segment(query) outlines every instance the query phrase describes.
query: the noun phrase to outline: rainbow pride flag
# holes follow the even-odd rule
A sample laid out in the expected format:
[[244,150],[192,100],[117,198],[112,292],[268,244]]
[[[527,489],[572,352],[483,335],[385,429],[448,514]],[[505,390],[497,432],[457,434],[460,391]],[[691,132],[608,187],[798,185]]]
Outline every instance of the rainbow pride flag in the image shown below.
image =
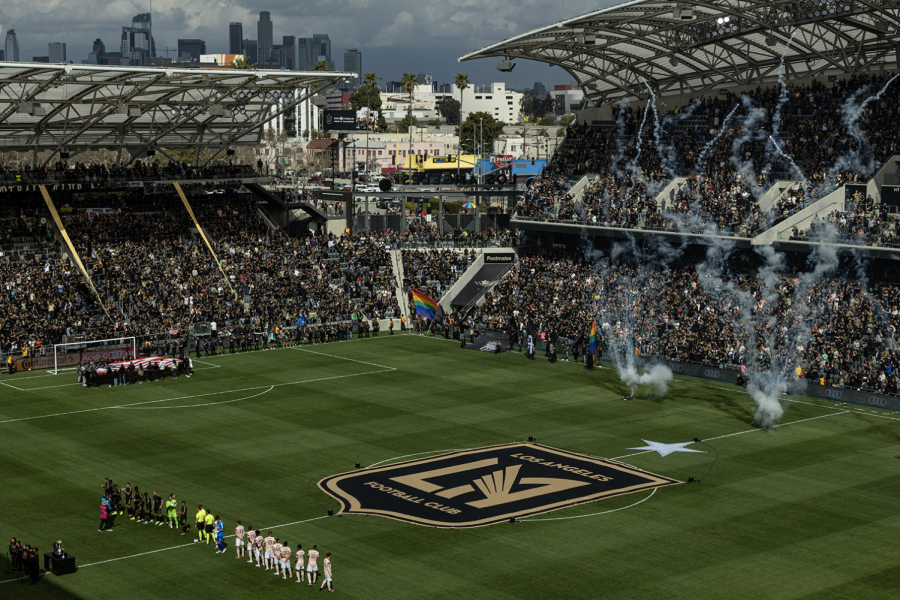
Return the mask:
[[589,354],[596,356],[598,352],[599,346],[598,332],[597,328],[596,319],[592,323],[589,341]]
[[438,303],[433,299],[427,295],[415,289],[411,289],[414,301],[416,315],[427,319],[434,320],[439,311]]

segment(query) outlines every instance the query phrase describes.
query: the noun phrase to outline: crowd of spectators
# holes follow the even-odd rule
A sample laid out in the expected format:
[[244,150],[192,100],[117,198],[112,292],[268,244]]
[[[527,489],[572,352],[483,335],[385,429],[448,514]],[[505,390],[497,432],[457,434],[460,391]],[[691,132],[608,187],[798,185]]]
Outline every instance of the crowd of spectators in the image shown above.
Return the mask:
[[[411,289],[415,288],[438,301],[453,285],[459,277],[475,259],[475,253],[471,250],[439,249],[413,250],[403,249],[401,253],[404,277],[403,290],[411,299]],[[409,306],[414,306],[411,300]]]
[[222,164],[206,166],[196,166],[180,161],[170,161],[166,163],[138,160],[131,164],[112,162],[112,164],[59,161],[49,166],[25,163],[25,164],[14,163],[0,164],[0,185],[8,185],[12,183],[27,183],[32,184],[45,182],[70,183],[100,183],[116,181],[220,179],[250,177],[257,177],[254,167],[246,165]]
[[[605,350],[621,349],[641,355],[733,366],[744,364],[780,369],[784,376],[884,393],[897,393],[897,367],[900,356],[895,335],[900,319],[900,286],[869,284],[838,276],[821,279],[807,289],[797,273],[782,273],[773,284],[757,273],[748,255],[738,256],[720,281],[701,274],[689,260],[672,266],[640,266],[627,256],[618,262],[585,262],[580,254],[541,250],[524,256],[499,285],[487,294],[484,304],[474,308],[465,321],[487,328],[503,330],[530,320],[545,336],[554,331],[571,343],[584,340],[595,317],[601,326]],[[747,293],[752,305],[744,307],[736,294],[727,292],[726,282]],[[753,315],[748,322],[741,315]],[[754,338],[757,347],[748,348]],[[619,343],[610,343],[614,334]]]

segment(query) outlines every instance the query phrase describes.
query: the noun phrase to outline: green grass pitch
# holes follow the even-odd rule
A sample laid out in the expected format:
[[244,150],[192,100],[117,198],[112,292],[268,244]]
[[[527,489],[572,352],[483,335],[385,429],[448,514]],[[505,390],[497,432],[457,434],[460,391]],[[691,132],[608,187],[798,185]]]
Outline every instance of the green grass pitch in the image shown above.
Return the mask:
[[[98,533],[100,486],[104,477],[188,501],[190,522],[199,502],[221,515],[230,534],[237,519],[305,547],[334,553],[335,592],[346,598],[511,599],[571,598],[896,599],[900,582],[897,542],[900,531],[900,414],[792,396],[781,426],[774,433],[753,428],[750,397],[730,385],[677,376],[665,398],[621,400],[627,392],[610,368],[588,373],[572,362],[527,361],[519,354],[494,355],[462,350],[455,344],[406,334],[372,339],[197,360],[195,377],[133,387],[88,389],[73,385],[75,375],[34,372],[0,377],[0,531],[46,550],[59,538],[82,566],[75,575],[43,577],[36,587],[14,581],[0,562],[0,598],[140,599],[144,598],[245,599],[261,593],[299,597],[320,593],[235,559],[232,545],[224,556],[164,527],[140,525],[118,516],[112,533]],[[316,487],[325,476],[405,456],[526,440],[529,435],[549,446],[621,461],[681,481],[700,476],[704,481],[630,494],[549,513],[530,521],[463,530],[428,528],[373,516],[322,517],[339,504]],[[709,443],[690,446],[707,452],[660,455],[627,449],[653,442],[687,442],[698,436]]]

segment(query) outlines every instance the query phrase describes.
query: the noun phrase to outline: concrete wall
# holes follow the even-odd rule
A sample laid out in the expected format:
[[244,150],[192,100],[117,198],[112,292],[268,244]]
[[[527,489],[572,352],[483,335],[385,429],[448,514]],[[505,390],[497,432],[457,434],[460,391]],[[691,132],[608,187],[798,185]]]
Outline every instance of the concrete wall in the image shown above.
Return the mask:
[[784,240],[789,239],[792,227],[796,226],[801,230],[806,230],[816,215],[823,217],[833,211],[844,211],[846,203],[844,185],[833,192],[806,208],[800,211],[752,239],[752,245],[768,245],[777,240]]

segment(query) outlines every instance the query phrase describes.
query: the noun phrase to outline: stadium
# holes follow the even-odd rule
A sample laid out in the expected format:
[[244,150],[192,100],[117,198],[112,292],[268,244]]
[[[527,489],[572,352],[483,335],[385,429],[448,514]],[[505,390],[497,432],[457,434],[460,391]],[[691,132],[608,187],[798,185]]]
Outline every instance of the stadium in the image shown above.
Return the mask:
[[[896,598],[900,431],[896,327],[900,318],[900,9],[890,1],[665,2],[634,0],[495,41],[459,60],[498,60],[503,71],[526,59],[562,67],[577,80],[587,101],[538,175],[458,185],[449,168],[434,180],[452,185],[425,211],[435,193],[387,179],[373,198],[401,199],[399,215],[363,213],[354,191],[288,191],[237,151],[260,142],[263,126],[352,73],[0,63],[0,303],[1,529],[36,551],[24,559],[11,543],[0,578],[3,598],[246,598],[258,592],[312,594],[323,581],[270,576],[234,527],[278,538],[294,567],[292,549],[334,554],[334,591],[352,598]],[[450,202],[470,204],[471,214],[444,213]],[[78,160],[106,152],[106,162]]]

